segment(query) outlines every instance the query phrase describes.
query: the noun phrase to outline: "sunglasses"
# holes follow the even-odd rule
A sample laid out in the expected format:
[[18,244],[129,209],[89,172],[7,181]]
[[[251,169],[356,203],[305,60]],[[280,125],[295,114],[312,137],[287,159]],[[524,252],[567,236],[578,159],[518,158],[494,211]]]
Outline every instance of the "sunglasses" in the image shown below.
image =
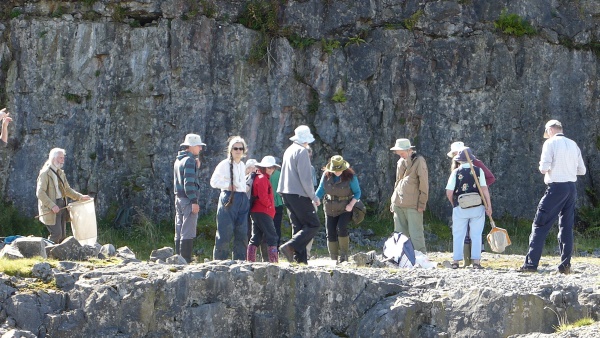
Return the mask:
[[237,151],[244,151],[244,147],[232,147],[232,150]]

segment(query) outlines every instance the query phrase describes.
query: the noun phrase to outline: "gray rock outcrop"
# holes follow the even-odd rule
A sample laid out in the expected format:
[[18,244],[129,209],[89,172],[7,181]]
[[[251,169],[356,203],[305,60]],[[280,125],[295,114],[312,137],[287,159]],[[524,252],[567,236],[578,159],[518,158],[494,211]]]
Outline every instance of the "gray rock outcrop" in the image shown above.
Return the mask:
[[[559,323],[556,313],[572,322],[585,316],[596,318],[600,315],[600,290],[597,283],[600,270],[597,266],[578,264],[572,275],[557,275],[543,269],[537,274],[524,274],[509,270],[433,269],[361,269],[278,266],[271,264],[222,261],[198,265],[177,266],[149,263],[123,264],[113,267],[55,273],[56,284],[61,290],[39,290],[35,292],[21,292],[9,285],[21,283],[0,276],[0,304],[11,329],[28,331],[37,336],[80,337],[84,336],[107,337],[214,337],[218,336],[237,337],[267,336],[288,337],[332,337],[337,336],[360,337],[504,337],[532,332],[551,333]],[[70,276],[74,282],[66,283],[65,275]]]
[[[300,48],[291,38],[277,37],[270,40],[256,64],[249,61],[260,47],[261,32],[240,25],[247,1],[212,0],[204,6],[186,0],[96,1],[90,6],[81,2],[13,0],[0,5],[10,18],[1,21],[0,74],[3,102],[13,113],[9,146],[0,150],[0,191],[28,216],[36,213],[34,193],[37,170],[52,144],[66,149],[69,156],[65,167],[71,186],[95,196],[100,216],[111,206],[136,207],[153,219],[172,219],[172,162],[185,133],[199,132],[208,145],[202,155],[201,211],[214,209],[218,192],[209,187],[208,176],[223,157],[226,138],[237,133],[247,138],[250,158],[271,154],[281,157],[297,124],[308,124],[316,135],[314,164],[318,169],[334,154],[342,154],[359,174],[364,200],[383,209],[391,194],[397,157],[388,150],[396,138],[408,136],[427,159],[431,181],[429,209],[442,216],[448,213],[444,190],[450,163],[445,155],[452,141],[461,140],[475,149],[476,155],[492,169],[499,180],[492,189],[495,213],[531,218],[545,185],[537,170],[544,122],[555,117],[563,122],[567,135],[579,143],[589,172],[578,185],[581,206],[600,194],[599,130],[598,31],[600,8],[594,0],[570,2],[541,0],[523,1],[394,1],[316,0],[279,2],[276,17],[283,33],[284,27],[308,47]],[[538,34],[520,37],[504,35],[493,26],[504,8],[531,23]],[[326,44],[334,40],[340,43],[327,52]]]

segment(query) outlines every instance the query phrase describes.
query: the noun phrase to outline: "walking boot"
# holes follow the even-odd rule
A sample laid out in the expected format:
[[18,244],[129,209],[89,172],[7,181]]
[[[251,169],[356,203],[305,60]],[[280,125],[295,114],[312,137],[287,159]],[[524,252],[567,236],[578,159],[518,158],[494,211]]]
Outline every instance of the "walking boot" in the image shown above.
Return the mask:
[[260,246],[260,252],[262,260],[262,262],[268,262],[269,256],[268,257],[269,252],[268,250],[268,246],[265,241],[263,241]]
[[188,264],[192,262],[192,257],[193,245],[194,239],[183,239],[185,240],[181,240],[180,249],[180,255],[185,259]]
[[328,241],[327,243],[328,251],[329,249],[330,258],[335,261],[337,261],[339,253],[339,245],[337,241],[333,241],[333,242]]
[[349,237],[347,236],[345,237],[338,237],[339,245],[339,261],[340,263],[344,262],[348,260],[349,246]]
[[269,246],[268,249],[268,258],[270,263],[278,263],[278,250],[277,246]]
[[471,257],[471,248],[472,244],[470,243],[466,244],[464,244],[463,252],[464,260],[464,265],[465,267],[471,265],[472,262]]
[[279,249],[280,253],[284,255],[284,256],[288,262],[292,263],[294,259],[294,254],[295,250],[294,249],[289,243],[290,242],[285,242]]
[[180,252],[180,242],[179,240],[175,240],[175,254],[178,254],[179,256]]
[[255,262],[256,260],[256,255],[257,249],[258,247],[254,245],[248,245],[247,250],[247,261],[251,262]]

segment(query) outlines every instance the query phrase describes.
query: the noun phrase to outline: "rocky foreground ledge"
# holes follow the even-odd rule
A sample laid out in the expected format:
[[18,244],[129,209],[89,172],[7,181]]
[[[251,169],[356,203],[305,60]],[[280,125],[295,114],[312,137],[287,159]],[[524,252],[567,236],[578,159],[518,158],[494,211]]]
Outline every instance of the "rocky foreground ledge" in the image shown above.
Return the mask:
[[[586,316],[597,319],[600,314],[599,264],[583,262],[575,264],[572,275],[559,275],[550,268],[534,274],[519,273],[511,269],[398,269],[343,266],[304,266],[234,261],[219,261],[200,264],[178,265],[130,260],[115,266],[94,269],[71,262],[61,262],[46,278],[52,278],[56,288],[31,288],[33,280],[0,275],[1,335],[5,337],[503,337],[514,335],[520,337],[541,337],[540,333],[552,333],[562,317],[570,322]],[[600,336],[600,326],[594,325],[552,336],[587,337]],[[438,254],[433,260],[439,261],[450,254]]]

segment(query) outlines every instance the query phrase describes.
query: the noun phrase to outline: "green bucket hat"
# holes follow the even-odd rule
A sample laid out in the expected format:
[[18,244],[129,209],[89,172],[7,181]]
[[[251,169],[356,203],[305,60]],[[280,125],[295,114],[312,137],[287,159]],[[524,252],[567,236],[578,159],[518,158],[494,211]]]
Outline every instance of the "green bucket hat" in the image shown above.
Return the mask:
[[344,160],[342,156],[338,155],[336,155],[331,158],[330,162],[326,165],[326,171],[330,172],[334,172],[343,171],[349,168],[350,166],[348,162]]

